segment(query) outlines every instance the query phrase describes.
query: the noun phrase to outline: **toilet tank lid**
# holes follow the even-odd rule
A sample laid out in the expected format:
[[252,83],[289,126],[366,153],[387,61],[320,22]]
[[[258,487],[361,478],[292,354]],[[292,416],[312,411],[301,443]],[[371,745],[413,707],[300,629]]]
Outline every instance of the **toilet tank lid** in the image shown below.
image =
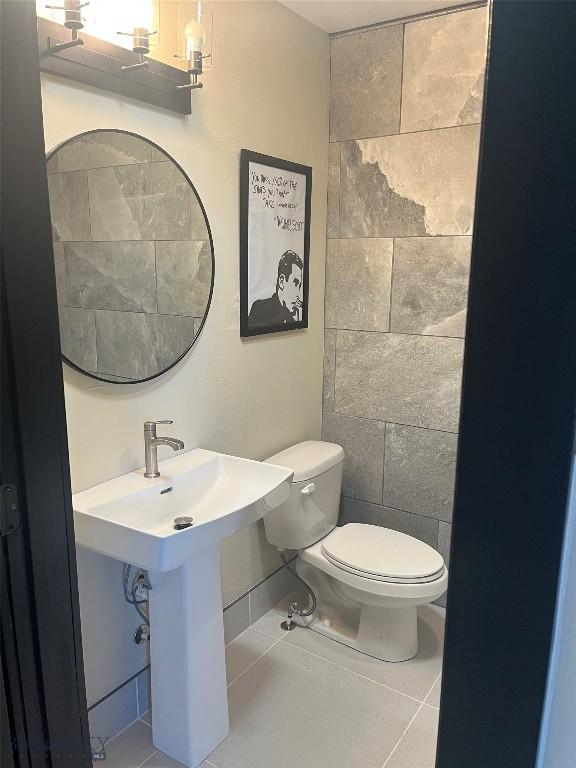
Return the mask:
[[286,467],[294,471],[294,482],[309,480],[332,468],[342,461],[344,457],[343,448],[339,445],[322,441],[304,441],[288,448],[268,458],[265,462]]

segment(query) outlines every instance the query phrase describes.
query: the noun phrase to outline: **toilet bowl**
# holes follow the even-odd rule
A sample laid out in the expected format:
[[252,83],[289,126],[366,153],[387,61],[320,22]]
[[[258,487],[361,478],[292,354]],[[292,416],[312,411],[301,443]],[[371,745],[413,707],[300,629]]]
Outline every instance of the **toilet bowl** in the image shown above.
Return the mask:
[[340,446],[320,441],[306,441],[272,456],[266,461],[293,469],[294,478],[289,499],[264,517],[266,536],[271,543],[281,550],[297,550],[296,571],[316,593],[317,609],[311,617],[299,617],[299,623],[381,660],[397,662],[410,659],[418,653],[417,607],[432,602],[446,592],[448,575],[442,556],[430,546],[408,535],[378,526],[355,522],[337,528],[344,452]]

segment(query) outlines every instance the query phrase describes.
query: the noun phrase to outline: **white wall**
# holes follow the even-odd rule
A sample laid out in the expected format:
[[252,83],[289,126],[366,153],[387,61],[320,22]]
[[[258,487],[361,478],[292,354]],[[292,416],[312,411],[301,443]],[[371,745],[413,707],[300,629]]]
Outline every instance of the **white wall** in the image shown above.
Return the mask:
[[576,460],[572,469],[571,491],[569,502],[561,571],[561,577],[556,614],[554,638],[544,716],[540,741],[540,753],[537,768],[568,768],[573,765],[576,752],[576,730],[574,721],[576,710],[576,470]]
[[[213,233],[216,264],[214,297],[204,330],[189,355],[175,369],[150,384],[128,386],[102,384],[65,369],[65,391],[73,492],[79,491],[143,465],[142,424],[147,419],[173,418],[175,423],[167,433],[185,440],[187,449],[201,446],[259,460],[292,443],[320,436],[323,338],[323,306],[328,132],[329,46],[327,35],[275,2],[225,2],[215,5],[215,68],[204,76],[204,90],[193,94],[193,115],[185,118],[52,78],[42,80],[46,149],[80,132],[100,127],[128,129],[149,138],[165,148],[189,173],[205,205]],[[239,336],[239,152],[244,147],[313,166],[313,182],[310,273],[310,326],[309,330],[242,341]],[[80,549],[78,560],[84,650],[89,701],[94,701],[143,666],[145,650],[134,645],[131,634],[138,623],[134,610],[123,603],[119,563]],[[247,529],[223,543],[222,564],[224,602],[228,603],[277,567],[278,555],[266,542],[261,525]],[[169,449],[161,448],[160,459],[172,455]]]

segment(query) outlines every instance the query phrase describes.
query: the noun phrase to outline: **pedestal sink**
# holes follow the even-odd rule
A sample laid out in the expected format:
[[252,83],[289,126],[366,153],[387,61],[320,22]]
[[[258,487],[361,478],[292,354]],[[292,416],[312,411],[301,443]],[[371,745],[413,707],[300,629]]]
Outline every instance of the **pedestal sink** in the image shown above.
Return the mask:
[[[76,542],[84,547],[148,570],[152,587],[149,598],[151,634],[150,641],[153,709],[152,714],[153,743],[158,749],[191,768],[200,764],[229,733],[220,573],[219,543],[226,537],[259,519],[288,498],[293,473],[289,469],[200,449],[196,449],[159,463],[160,478],[144,479],[143,470],[133,472],[74,495],[73,500]],[[183,515],[194,518],[191,527],[175,531],[174,519]]]

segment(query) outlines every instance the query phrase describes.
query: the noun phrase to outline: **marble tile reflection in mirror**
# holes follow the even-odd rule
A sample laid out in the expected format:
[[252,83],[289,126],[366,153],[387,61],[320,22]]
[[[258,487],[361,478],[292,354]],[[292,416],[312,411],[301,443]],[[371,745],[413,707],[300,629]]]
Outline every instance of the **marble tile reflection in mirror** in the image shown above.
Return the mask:
[[178,165],[154,144],[134,134],[112,130],[95,130],[70,139],[48,156],[48,173],[62,352],[66,362],[83,372],[103,380],[129,383],[152,378],[167,370],[190,349],[208,311],[213,284],[214,258],[208,223],[194,187]]

